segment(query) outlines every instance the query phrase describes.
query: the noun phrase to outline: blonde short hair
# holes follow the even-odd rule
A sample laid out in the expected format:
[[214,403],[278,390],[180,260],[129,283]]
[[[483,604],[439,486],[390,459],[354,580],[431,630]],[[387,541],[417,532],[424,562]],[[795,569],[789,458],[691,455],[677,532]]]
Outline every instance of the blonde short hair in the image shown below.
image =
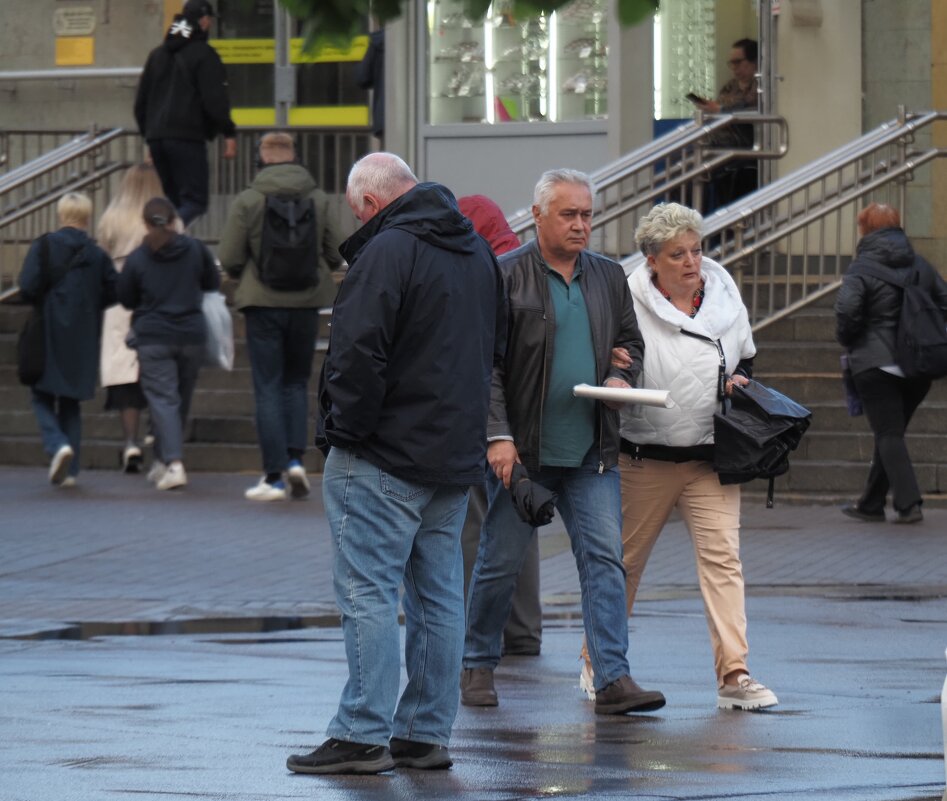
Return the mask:
[[692,231],[701,236],[703,219],[699,212],[677,203],[662,203],[654,206],[648,214],[640,221],[635,233],[636,242],[644,256],[657,255],[666,243],[680,235]]
[[57,215],[62,226],[71,226],[83,228],[88,228],[92,215],[92,201],[86,194],[77,192],[67,192],[57,202]]
[[270,164],[292,162],[295,158],[295,146],[292,136],[284,132],[269,132],[260,139],[259,150],[260,157],[264,163]]

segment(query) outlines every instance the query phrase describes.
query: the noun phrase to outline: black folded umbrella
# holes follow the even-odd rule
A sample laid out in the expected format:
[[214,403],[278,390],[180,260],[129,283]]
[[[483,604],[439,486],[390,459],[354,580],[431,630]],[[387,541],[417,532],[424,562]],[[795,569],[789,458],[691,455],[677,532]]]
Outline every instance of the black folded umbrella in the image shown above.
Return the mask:
[[553,519],[557,495],[531,480],[525,467],[519,463],[513,465],[510,487],[514,508],[522,521],[537,527],[548,524]]

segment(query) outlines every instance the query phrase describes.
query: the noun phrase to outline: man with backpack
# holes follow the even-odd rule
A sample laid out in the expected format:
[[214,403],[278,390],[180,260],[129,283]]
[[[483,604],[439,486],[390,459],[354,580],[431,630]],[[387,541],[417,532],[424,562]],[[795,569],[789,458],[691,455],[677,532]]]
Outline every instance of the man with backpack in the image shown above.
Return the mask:
[[237,150],[235,127],[231,115],[226,72],[217,51],[206,41],[215,12],[208,0],[187,0],[181,14],[176,14],[163,43],[149,54],[136,93],[134,113],[141,134],[145,139],[166,195],[174,205],[185,227],[207,210],[209,195],[209,168],[205,141],[224,135],[224,158],[235,158]]
[[319,308],[333,304],[337,288],[330,272],[343,264],[338,249],[340,239],[336,218],[330,213],[328,198],[305,168],[297,163],[293,137],[280,131],[264,134],[259,144],[260,170],[248,189],[239,194],[231,207],[221,235],[218,255],[224,270],[238,281],[234,303],[244,314],[256,405],[256,426],[263,459],[263,478],[244,494],[252,501],[273,501],[306,497],[310,488],[302,461],[307,439],[307,393],[319,320]]

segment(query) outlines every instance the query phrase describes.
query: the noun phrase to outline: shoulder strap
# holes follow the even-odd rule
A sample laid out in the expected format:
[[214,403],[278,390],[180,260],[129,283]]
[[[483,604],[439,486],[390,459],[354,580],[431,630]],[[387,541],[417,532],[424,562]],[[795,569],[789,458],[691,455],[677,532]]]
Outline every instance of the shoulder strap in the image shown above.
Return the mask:
[[[897,286],[903,289],[907,284],[912,282],[910,278],[895,277],[891,272],[877,263],[865,260],[857,264],[856,269],[853,274],[858,275],[867,275],[878,279],[889,284]],[[916,268],[912,268],[912,272],[916,272]]]
[[[73,254],[65,266],[58,269],[57,271],[50,273],[49,280],[49,287],[48,291],[51,291],[65,276],[74,267],[81,263],[87,251],[87,244],[82,244]],[[48,257],[48,245],[47,247],[47,259]]]

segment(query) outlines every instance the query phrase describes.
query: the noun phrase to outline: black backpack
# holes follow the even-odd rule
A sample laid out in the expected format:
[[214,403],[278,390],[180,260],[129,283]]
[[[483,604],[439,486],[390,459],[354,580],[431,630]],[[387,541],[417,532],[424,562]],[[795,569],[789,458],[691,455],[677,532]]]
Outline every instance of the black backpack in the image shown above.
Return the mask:
[[257,260],[260,280],[266,286],[277,291],[298,291],[312,288],[318,285],[319,247],[315,206],[312,197],[298,197],[266,195],[262,227],[260,256]]
[[759,478],[769,479],[766,507],[773,508],[774,478],[788,471],[789,465],[789,453],[796,449],[811,420],[811,414],[809,410],[776,390],[752,380],[744,387],[733,384],[731,395],[724,399],[721,411],[714,414],[714,468],[721,484],[743,483]]
[[947,329],[942,311],[934,302],[929,291],[920,284],[921,275],[916,263],[911,269],[897,271],[904,275],[898,275],[875,264],[859,261],[855,273],[869,275],[904,290],[897,329],[895,352],[895,362],[908,378],[919,377],[934,379],[947,375]]

